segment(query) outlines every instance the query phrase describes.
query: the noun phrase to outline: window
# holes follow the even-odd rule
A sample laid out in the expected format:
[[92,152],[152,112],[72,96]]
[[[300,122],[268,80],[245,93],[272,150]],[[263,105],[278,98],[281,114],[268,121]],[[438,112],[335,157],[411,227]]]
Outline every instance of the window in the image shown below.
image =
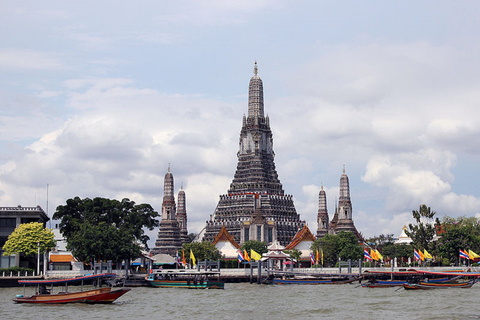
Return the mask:
[[244,230],[244,234],[245,242],[248,241],[249,241],[249,228],[245,228]]
[[262,241],[262,226],[257,226],[257,239],[258,241]]
[[268,241],[269,243],[273,242],[273,228],[268,228]]
[[0,218],[0,227],[16,227],[16,219],[14,218]]

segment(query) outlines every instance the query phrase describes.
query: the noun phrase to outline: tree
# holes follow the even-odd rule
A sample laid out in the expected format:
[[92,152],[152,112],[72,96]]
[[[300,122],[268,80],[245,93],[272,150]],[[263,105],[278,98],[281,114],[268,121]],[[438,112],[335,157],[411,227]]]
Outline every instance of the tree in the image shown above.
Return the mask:
[[358,240],[356,236],[351,232],[341,232],[336,235],[332,235],[328,234],[324,237],[320,239],[315,240],[310,249],[314,252],[318,251],[323,250],[324,258],[324,266],[334,266],[338,262],[338,258],[345,260],[351,259],[353,260],[357,260],[363,257],[363,251],[362,247],[358,244]]
[[245,242],[244,242],[241,248],[242,251],[245,250],[250,254],[250,250],[252,249],[256,252],[261,255],[268,252],[267,245],[265,242],[261,241],[254,240],[250,240]]
[[24,224],[20,224],[9,236],[3,247],[4,252],[3,255],[7,255],[23,253],[27,256],[33,256],[38,253],[38,249],[40,248],[40,254],[46,253],[45,251],[54,247],[55,246],[54,235],[51,230],[44,228],[43,223],[34,222]]
[[301,251],[297,249],[292,249],[294,250],[285,250],[284,252],[289,255],[292,259],[298,262],[301,257],[302,253]]
[[218,260],[222,258],[221,252],[210,242],[206,241],[201,242],[195,242],[183,244],[183,248],[185,255],[186,262],[190,264],[190,249],[194,255],[197,262],[205,260],[209,260],[214,261]]
[[[419,206],[419,210],[413,210],[412,213],[413,216],[416,221],[415,225],[409,223],[409,230],[405,230],[407,235],[412,239],[412,244],[415,248],[422,249],[429,249],[429,244],[433,239],[436,233],[436,229],[434,225],[428,221],[432,220],[436,213],[424,204]],[[437,217],[435,225],[440,225],[440,222]],[[427,220],[427,223],[424,224],[422,220]],[[434,249],[433,247],[430,249]]]
[[442,221],[440,229],[441,231],[441,236],[437,245],[437,253],[443,260],[445,264],[449,264],[458,260],[459,253],[459,249],[466,250],[470,249],[476,252],[480,249],[480,243],[479,232],[480,228],[478,219],[474,217],[467,218],[467,217],[452,218],[447,216]]
[[66,201],[66,205],[58,206],[52,218],[60,220],[60,232],[65,236],[67,243],[67,249],[71,250],[74,256],[78,259],[85,262],[98,259],[118,261],[125,259],[133,259],[139,257],[141,253],[141,243],[148,249],[147,242],[149,238],[145,233],[143,228],[152,229],[159,226],[158,214],[149,204],[142,204],[138,205],[128,199],[120,201],[97,197],[93,199],[76,197]]

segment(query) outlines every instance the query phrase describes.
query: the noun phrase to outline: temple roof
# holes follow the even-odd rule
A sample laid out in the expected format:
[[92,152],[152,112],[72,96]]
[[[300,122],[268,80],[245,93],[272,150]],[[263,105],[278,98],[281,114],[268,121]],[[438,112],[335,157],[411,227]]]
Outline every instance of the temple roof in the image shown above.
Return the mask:
[[286,246],[285,250],[291,250],[295,248],[300,242],[305,241],[315,241],[316,239],[307,226],[308,225],[304,225],[304,227],[299,231],[297,233],[290,243]]
[[233,236],[229,234],[225,226],[222,227],[222,228],[215,238],[213,242],[214,246],[215,245],[220,241],[226,241],[231,243],[235,248],[240,249],[240,245],[234,240]]

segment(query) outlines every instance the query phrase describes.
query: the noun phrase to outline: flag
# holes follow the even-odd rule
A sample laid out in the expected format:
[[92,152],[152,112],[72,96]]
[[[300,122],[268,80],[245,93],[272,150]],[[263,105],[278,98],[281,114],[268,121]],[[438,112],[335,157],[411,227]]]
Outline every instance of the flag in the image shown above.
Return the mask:
[[310,253],[311,264],[314,265],[315,264],[315,260],[313,252]]
[[319,252],[317,248],[316,253],[316,265],[320,264],[319,263]]
[[185,267],[187,264],[186,262],[184,250],[182,250],[183,259],[182,262]]
[[192,250],[190,250],[190,258],[192,262],[193,266],[197,265],[196,264],[196,260]]
[[244,255],[245,261],[246,259],[249,263],[251,260],[249,256],[247,250],[246,252],[246,248],[244,251]]
[[425,257],[422,251],[420,250],[418,250],[418,253],[422,262],[423,261],[425,260]]
[[466,259],[470,259],[470,257],[468,253],[466,251],[459,249],[459,254],[460,258]]
[[364,248],[364,258],[370,261],[372,261],[373,260],[370,254],[371,253],[369,253],[367,248]]
[[468,252],[468,254],[471,260],[474,260],[476,258],[480,258],[480,255],[476,254],[476,253],[469,249]]
[[383,255],[376,249],[375,248],[375,252],[379,260],[383,260]]
[[263,256],[253,250],[252,248],[251,251],[251,258],[256,261],[260,260],[262,257]]
[[181,263],[178,250],[177,249],[176,256],[176,261],[178,265],[181,265]]
[[414,250],[414,256],[416,261],[420,261],[421,259],[421,258],[417,250],[415,248]]
[[426,249],[424,249],[424,257],[428,259],[433,259],[433,256],[432,258],[431,254],[428,253]]
[[375,250],[373,249],[370,250],[370,255],[372,259],[378,261],[379,259],[379,258]]
[[238,259],[239,263],[240,263],[245,260],[245,258],[240,249],[238,252]]
[[321,247],[321,261],[323,267],[324,257],[323,250]]

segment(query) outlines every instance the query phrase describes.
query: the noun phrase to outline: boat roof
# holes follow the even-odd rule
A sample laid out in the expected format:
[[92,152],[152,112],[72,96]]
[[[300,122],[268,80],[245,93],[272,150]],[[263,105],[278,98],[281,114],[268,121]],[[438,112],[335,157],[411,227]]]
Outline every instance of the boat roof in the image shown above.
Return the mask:
[[31,284],[29,285],[46,284],[67,283],[85,281],[83,280],[88,280],[100,278],[111,278],[116,277],[116,273],[101,273],[103,274],[91,275],[87,275],[78,277],[62,279],[39,280],[18,280],[19,284]]

